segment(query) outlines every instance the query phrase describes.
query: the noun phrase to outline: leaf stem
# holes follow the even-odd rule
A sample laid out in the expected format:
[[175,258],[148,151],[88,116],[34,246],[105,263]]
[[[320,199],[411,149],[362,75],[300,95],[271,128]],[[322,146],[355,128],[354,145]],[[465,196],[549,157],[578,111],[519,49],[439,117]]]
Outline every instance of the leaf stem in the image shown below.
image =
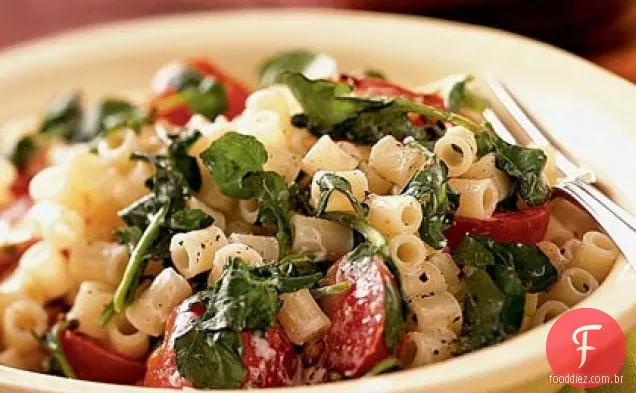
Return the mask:
[[157,238],[160,227],[166,216],[169,209],[169,205],[167,202],[150,220],[149,224],[131,253],[122,279],[115,293],[113,300],[113,305],[115,312],[120,313],[126,308],[130,295],[135,288],[143,266],[143,258],[147,250]]
[[345,213],[326,213],[322,217],[329,220],[338,222],[353,229],[363,235],[368,242],[372,245],[380,252],[385,255],[388,255],[387,242],[382,234],[364,219]]
[[327,296],[338,295],[345,293],[350,289],[352,285],[350,281],[343,281],[335,284],[325,286],[314,289],[311,290],[311,294],[315,299],[319,299]]
[[489,132],[488,128],[478,124],[467,118],[461,115],[436,108],[435,107],[417,103],[403,98],[395,98],[395,103],[409,112],[417,113],[461,126],[475,133]]

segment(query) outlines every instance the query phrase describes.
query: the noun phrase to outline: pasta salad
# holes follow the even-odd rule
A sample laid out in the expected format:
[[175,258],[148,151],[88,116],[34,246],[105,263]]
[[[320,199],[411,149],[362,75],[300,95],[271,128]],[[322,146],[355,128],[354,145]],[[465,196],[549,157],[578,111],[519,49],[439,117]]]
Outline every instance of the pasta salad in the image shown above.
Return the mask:
[[316,384],[424,366],[494,345],[552,319],[591,294],[608,275],[619,251],[587,213],[551,189],[558,176],[550,148],[511,145],[499,137],[481,115],[488,103],[473,91],[471,75],[455,75],[417,89],[400,87],[375,70],[342,75],[330,56],[296,49],[267,58],[258,69],[260,87],[252,91],[206,59],[188,59],[166,65],[153,76],[153,97],[146,102],[112,97],[85,106],[77,90],[55,96],[41,117],[4,124],[0,138],[0,365],[99,382],[173,388],[226,389]]

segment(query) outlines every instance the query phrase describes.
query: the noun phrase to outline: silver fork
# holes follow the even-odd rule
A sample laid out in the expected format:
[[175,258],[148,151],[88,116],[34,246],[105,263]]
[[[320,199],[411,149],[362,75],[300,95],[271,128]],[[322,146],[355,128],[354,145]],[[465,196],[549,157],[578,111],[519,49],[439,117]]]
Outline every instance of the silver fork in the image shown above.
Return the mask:
[[[555,148],[555,159],[557,167],[565,176],[554,186],[570,196],[589,212],[612,239],[633,268],[636,269],[636,218],[594,187],[592,183],[596,182],[596,178],[593,172],[576,164],[576,159],[558,144],[549,133],[534,120],[529,112],[504,83],[491,75],[485,75],[483,79],[491,90],[496,100],[490,102],[492,107],[484,112],[485,119],[492,123],[494,130],[507,142],[520,142],[525,143],[532,142],[539,146],[550,145]],[[512,119],[516,125],[510,123],[506,118]],[[512,130],[516,131],[514,135]]]

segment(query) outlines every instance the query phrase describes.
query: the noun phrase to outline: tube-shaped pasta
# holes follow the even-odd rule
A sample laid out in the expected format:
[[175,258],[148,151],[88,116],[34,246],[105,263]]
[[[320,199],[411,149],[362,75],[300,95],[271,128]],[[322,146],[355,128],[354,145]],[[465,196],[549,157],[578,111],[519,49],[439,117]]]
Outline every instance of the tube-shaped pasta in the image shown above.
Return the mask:
[[21,268],[29,275],[36,287],[37,294],[36,298],[43,301],[51,300],[62,296],[72,287],[72,280],[69,271],[67,258],[51,244],[42,240],[30,247],[22,256],[19,263]]
[[597,231],[591,231],[584,234],[580,244],[574,256],[572,265],[586,270],[600,282],[604,280],[611,270],[619,254],[617,247],[607,235]]
[[41,336],[46,332],[48,324],[48,314],[41,305],[34,301],[29,299],[21,299],[8,306],[4,312],[2,323],[2,341],[7,348],[13,348],[20,352],[26,352],[34,350],[38,348],[39,344],[33,333]]
[[66,316],[67,320],[77,320],[79,323],[78,331],[99,340],[105,340],[108,335],[107,329],[99,324],[100,315],[112,300],[114,293],[113,287],[99,282],[91,281],[86,281],[81,283],[73,305],[71,309]]
[[578,239],[573,238],[569,240],[568,240],[562,245],[563,253],[564,258],[570,263],[573,261],[577,251],[580,246],[582,242],[582,241]]
[[38,349],[30,352],[22,353],[13,348],[8,348],[0,352],[0,365],[23,370],[32,371],[42,371],[42,360],[47,355]]
[[304,172],[312,176],[319,171],[350,171],[357,167],[358,163],[357,159],[351,156],[344,151],[327,135],[323,135],[311,148],[305,155],[302,161],[302,168]]
[[472,164],[469,168],[462,176],[463,178],[470,179],[492,179],[498,191],[498,199],[499,201],[503,200],[509,196],[511,191],[511,180],[505,173],[496,167],[496,159],[494,154],[488,154]]
[[267,147],[267,160],[263,166],[263,170],[276,172],[284,178],[288,183],[294,181],[300,173],[302,163],[300,155],[291,152],[283,148],[277,147]]
[[[351,187],[352,193],[357,201],[362,201],[368,191],[368,182],[363,172],[359,170],[353,170],[351,171],[317,171],[313,177],[311,188],[311,201],[312,206],[316,207],[321,195],[320,188],[318,184],[320,178],[327,173],[330,173],[341,177],[347,180]],[[347,197],[338,191],[334,191],[331,195],[327,204],[325,211],[330,212],[338,211],[343,212],[354,212],[353,207]]]
[[417,232],[422,221],[422,210],[418,201],[413,196],[399,195],[393,196],[376,196],[371,198],[368,203],[369,211],[367,221],[387,237],[391,237],[398,234],[412,234]]
[[533,320],[537,310],[539,299],[539,294],[530,294],[530,293],[525,296],[524,310],[524,314],[521,325],[520,330],[522,332],[527,330],[531,328],[533,323]]
[[107,162],[101,157],[84,149],[73,154],[66,166],[68,173],[68,177],[72,188],[87,195],[88,199],[94,201],[100,201],[110,195],[110,192],[104,192],[104,190],[112,190],[111,186],[116,183],[110,179],[117,174],[115,168],[109,168]]
[[222,230],[225,230],[226,224],[226,219],[224,214],[218,211],[211,208],[196,198],[193,197],[188,200],[187,204],[190,209],[198,209],[202,211],[214,219],[214,225]]
[[428,328],[422,331],[413,331],[406,334],[401,350],[398,355],[402,366],[406,368],[413,368],[427,365],[447,359],[452,356],[453,347],[457,340],[457,335],[449,329],[443,328]]
[[228,213],[234,211],[236,203],[235,200],[223,194],[209,172],[207,170],[201,160],[197,158],[197,161],[201,175],[201,186],[199,190],[195,195],[197,199],[206,205],[221,212]]
[[447,292],[442,292],[432,296],[412,298],[409,305],[414,315],[416,330],[421,331],[431,327],[438,327],[447,328],[458,334],[461,328],[462,322],[462,309],[457,299]]
[[302,129],[293,129],[289,137],[290,151],[296,154],[303,156],[306,154],[317,141],[316,137],[306,130]]
[[598,230],[598,226],[595,220],[585,211],[569,201],[563,198],[555,198],[550,204],[551,215],[563,225],[568,230],[573,233],[575,238],[581,238],[586,232]]
[[449,184],[452,189],[460,194],[459,206],[456,212],[458,216],[477,219],[485,219],[491,217],[499,200],[498,190],[493,180],[489,179],[480,180],[458,179],[450,179]]
[[382,177],[402,187],[425,162],[425,157],[420,149],[403,144],[390,135],[383,137],[383,138],[373,145],[368,161],[370,166]]
[[567,241],[571,239],[575,236],[573,232],[568,229],[555,217],[552,214],[549,218],[549,220],[544,239],[545,240],[553,243],[560,247]]
[[566,269],[566,265],[570,262],[562,254],[560,248],[555,244],[551,242],[547,241],[542,241],[537,244],[538,248],[547,256],[551,263],[557,270],[559,273]]
[[254,111],[246,110],[238,117],[232,121],[239,133],[253,136],[259,140],[266,148],[271,147],[287,148],[288,144],[283,123],[278,113],[270,110],[266,110]]
[[595,277],[587,271],[580,268],[575,267],[566,269],[558,280],[546,293],[542,295],[542,300],[556,300],[564,303],[569,306],[572,306],[589,296],[592,292],[598,288],[599,283]]
[[52,166],[44,169],[35,175],[29,184],[29,193],[33,200],[37,201],[44,200],[51,200],[62,204],[71,209],[81,213],[87,210],[87,197],[73,188],[67,172],[64,167],[56,166]]
[[228,244],[218,249],[214,255],[213,266],[208,278],[208,284],[211,285],[214,283],[220,278],[227,263],[232,258],[239,258],[249,265],[252,266],[261,266],[263,263],[263,258],[259,253],[248,245],[235,243],[233,244]]
[[463,284],[460,279],[461,271],[457,265],[453,260],[450,254],[445,252],[436,252],[430,256],[429,261],[433,264],[438,267],[444,276],[445,281],[447,285],[447,290],[458,299],[463,299]]
[[440,269],[429,261],[423,261],[415,264],[407,268],[399,267],[402,290],[405,296],[408,300],[412,300],[420,298],[427,298],[437,294],[442,294],[447,293],[447,285]]
[[344,151],[344,152],[358,160],[359,162],[364,161],[368,161],[371,151],[372,146],[368,145],[358,145],[348,141],[339,141],[335,143]]
[[468,170],[476,157],[477,149],[476,141],[472,132],[460,126],[456,126],[447,129],[446,134],[435,143],[434,150],[435,155],[447,165],[448,169],[448,173],[450,177],[455,177],[460,176]]
[[121,176],[120,180],[115,183],[112,189],[113,197],[123,206],[127,206],[136,200],[142,197],[148,193],[148,190],[145,185],[146,180],[152,176],[154,171],[152,166],[146,162],[137,160],[133,162],[129,170],[127,170],[126,174]]
[[539,306],[533,318],[532,323],[532,327],[536,327],[566,312],[569,308],[566,304],[560,301],[553,300],[549,300]]
[[107,327],[108,333],[108,341],[111,347],[117,352],[127,357],[135,359],[141,358],[147,353],[149,346],[149,336],[136,329],[126,318],[124,314],[118,314],[110,321]]
[[130,323],[139,331],[151,336],[160,336],[163,332],[166,320],[171,311],[185,299],[192,294],[192,290],[187,281],[172,268],[166,268],[154,279],[149,287],[139,295],[135,301],[126,309],[125,314]]
[[367,178],[370,191],[375,194],[380,195],[385,195],[390,194],[393,187],[393,183],[385,179],[376,172],[366,161],[362,161],[359,165],[359,169],[364,173]]
[[400,272],[405,271],[417,264],[423,263],[434,251],[421,240],[418,236],[411,234],[400,234],[391,238],[388,243],[388,248],[390,256],[400,271]]
[[110,133],[106,136],[100,139],[97,144],[97,151],[98,155],[110,164],[121,169],[128,169],[135,163],[130,157],[135,149],[137,136],[133,130],[127,129],[123,129],[118,131]]
[[345,254],[353,248],[353,231],[349,228],[335,222],[318,218],[304,216],[297,214],[290,219],[293,240],[292,249],[296,252],[306,252],[319,254],[319,258],[336,259]]
[[279,253],[279,247],[277,239],[272,236],[263,236],[247,234],[232,233],[228,238],[229,244],[243,244],[248,246],[255,250],[262,258],[264,263],[272,263],[277,261]]
[[0,155],[0,207],[12,199],[11,187],[17,177],[17,171],[14,165],[7,159],[3,156]]
[[316,302],[308,289],[303,289],[296,292],[283,294],[281,297],[283,304],[277,317],[292,342],[297,345],[302,345],[320,336],[328,330],[330,326],[330,320],[321,309]]
[[66,249],[83,240],[85,231],[85,223],[83,217],[79,214],[61,204],[47,200],[36,202],[29,212],[27,219],[33,231],[40,237],[59,249]]
[[227,239],[222,230],[212,225],[204,229],[180,233],[173,236],[170,243],[170,252],[174,265],[178,272],[188,279],[193,277],[201,273],[212,269],[214,256],[218,249],[219,249],[227,244]]
[[245,104],[247,110],[254,111],[258,111],[269,110],[277,113],[284,124],[285,132],[287,137],[291,131],[291,124],[287,124],[291,115],[302,112],[302,108],[288,87],[283,85],[273,85],[266,88],[260,89],[254,92],[247,97]]
[[120,282],[128,260],[128,247],[116,243],[104,242],[81,242],[70,250],[69,257],[69,271],[72,278],[75,282],[88,281],[96,281],[115,286]]
[[240,217],[248,224],[252,224],[256,223],[259,214],[258,203],[254,198],[249,200],[240,200],[238,207]]

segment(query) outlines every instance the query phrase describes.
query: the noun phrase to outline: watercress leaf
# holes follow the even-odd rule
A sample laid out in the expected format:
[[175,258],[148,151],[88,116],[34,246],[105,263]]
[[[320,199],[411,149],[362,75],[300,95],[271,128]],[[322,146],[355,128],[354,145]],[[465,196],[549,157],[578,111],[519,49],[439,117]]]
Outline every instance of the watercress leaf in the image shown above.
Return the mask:
[[20,139],[13,149],[9,157],[12,163],[20,170],[24,169],[28,164],[33,157],[39,152],[40,148],[35,136],[25,136]]
[[528,205],[533,206],[546,202],[550,196],[550,189],[549,185],[545,183],[542,177],[542,173],[547,160],[545,153],[541,149],[531,148],[509,144],[492,131],[475,134],[478,150],[478,155],[482,155],[494,152],[496,157],[496,164],[497,168],[505,172],[513,181],[513,192],[517,193]]
[[38,131],[43,134],[47,134],[60,137],[66,140],[72,140],[79,127],[82,115],[81,101],[79,91],[73,90],[66,93],[56,96],[49,104],[44,115]]
[[245,186],[244,179],[248,174],[262,171],[263,164],[267,161],[267,153],[264,146],[253,136],[243,135],[230,131],[212,143],[200,156],[222,193],[235,199],[250,199],[254,197],[257,191]]
[[525,289],[531,293],[536,293],[545,291],[552,284],[557,280],[557,270],[550,262],[548,257],[536,246],[515,244],[509,244],[505,246],[515,260],[515,267],[517,274],[521,280]]
[[75,330],[79,325],[77,320],[72,320],[68,321],[64,320],[59,322],[52,326],[48,333],[42,337],[34,336],[40,343],[41,347],[48,351],[62,375],[68,378],[76,378],[76,375],[65,354],[61,341],[61,337],[66,330]]
[[176,137],[172,138],[168,147],[168,156],[176,171],[182,175],[190,189],[195,192],[199,190],[201,186],[201,176],[197,162],[195,157],[190,156],[188,152],[191,147],[201,136],[201,132],[194,130],[182,130]]
[[275,83],[278,83],[281,75],[285,72],[291,72],[302,73],[311,66],[311,65],[317,57],[317,54],[306,50],[290,50],[275,55],[268,58],[259,66],[258,71],[259,80],[261,86],[268,86]]
[[232,331],[209,331],[192,328],[185,334],[175,339],[174,347],[175,351],[177,368],[180,374],[192,383],[196,389],[238,389],[246,378],[247,370],[242,361],[243,347],[240,334]]
[[174,230],[186,232],[206,228],[214,223],[214,219],[200,209],[184,209],[172,213],[170,217],[169,227]]
[[505,296],[485,270],[476,267],[470,271],[465,280],[464,315],[461,338],[456,352],[460,355],[493,344],[503,341],[505,334],[501,318],[505,303]]
[[191,87],[198,87],[206,76],[201,73],[196,69],[189,67],[182,67],[179,71],[173,75],[168,82],[168,85],[175,91],[179,92]]
[[287,255],[291,247],[291,230],[290,217],[291,203],[290,201],[291,195],[284,178],[275,172],[268,171],[266,172],[259,172],[247,176],[245,183],[251,189],[256,191],[256,198],[258,207],[260,222],[264,224],[276,225],[276,236],[279,248],[279,259]]
[[275,321],[279,306],[278,293],[271,280],[261,278],[251,273],[248,265],[242,260],[238,258],[232,258],[227,261],[224,271],[215,288],[215,295],[208,307],[199,328],[216,331],[225,329],[238,332],[248,329],[264,330],[272,326]]
[[471,266],[484,268],[495,264],[495,259],[490,250],[479,241],[473,237],[469,236],[465,236],[462,241],[453,254],[453,259],[459,266]]
[[225,112],[229,104],[225,87],[220,83],[209,77],[205,77],[197,87],[189,87],[179,92],[176,96],[186,104],[192,113],[196,113],[204,116],[210,120],[214,120],[219,115]]
[[143,233],[142,229],[137,226],[125,226],[119,228],[115,231],[115,235],[119,243],[127,245],[132,250],[141,237]]
[[452,191],[448,185],[448,171],[446,165],[427,150],[425,151],[430,155],[429,164],[421,168],[404,187],[400,194],[414,196],[421,205],[423,218],[419,230],[420,235],[425,242],[435,248],[442,248],[446,246],[446,239],[443,233],[451,224],[456,210],[458,206],[458,195]]
[[390,351],[394,349],[400,340],[402,336],[404,325],[402,298],[399,290],[391,280],[385,278],[385,298],[384,302],[385,310],[384,336],[385,344]]
[[373,68],[367,68],[363,70],[362,74],[367,77],[384,80],[388,79],[387,78],[383,71]]
[[113,98],[109,98],[100,101],[92,105],[86,112],[82,119],[81,126],[73,136],[73,141],[78,142],[84,142],[89,141],[101,134],[105,134],[124,127],[139,130],[142,124],[147,121],[145,112],[129,102],[121,99]]
[[497,286],[505,294],[505,299],[501,314],[501,322],[503,329],[506,334],[516,334],[519,330],[524,316],[525,298],[526,294],[521,281],[516,273],[514,266],[498,264],[489,269],[493,280]]
[[161,203],[159,202],[154,194],[147,194],[119,211],[118,215],[124,222],[127,226],[134,227],[145,228],[148,224],[150,215],[157,211],[161,207]]
[[353,207],[356,215],[360,217],[365,217],[368,213],[368,207],[364,203],[358,202],[354,195],[350,184],[348,180],[342,177],[332,173],[324,173],[316,180],[320,193],[320,197],[316,207],[314,215],[317,217],[323,215],[328,204],[329,200],[334,192],[337,192],[345,196],[349,201]]

